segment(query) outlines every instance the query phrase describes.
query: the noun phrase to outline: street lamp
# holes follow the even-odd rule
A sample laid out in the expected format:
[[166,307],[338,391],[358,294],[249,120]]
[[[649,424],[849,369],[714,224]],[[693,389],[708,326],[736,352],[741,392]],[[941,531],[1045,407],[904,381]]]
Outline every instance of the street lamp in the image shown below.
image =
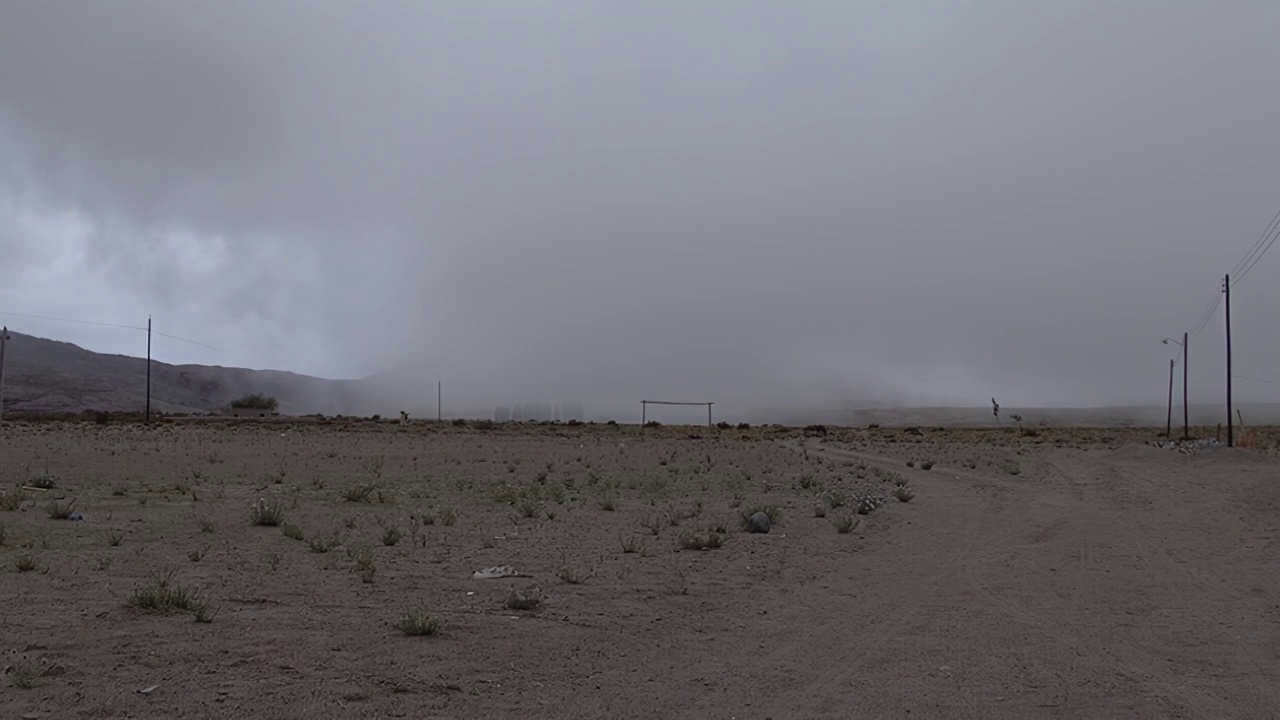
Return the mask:
[[[1165,338],[1161,343],[1167,345],[1172,343],[1181,347],[1183,351],[1183,384],[1184,418],[1184,439],[1189,438],[1189,406],[1187,394],[1188,386],[1188,334],[1184,333],[1182,341],[1171,338]],[[1169,418],[1167,425],[1167,438],[1171,428],[1172,377],[1173,362],[1171,359]]]

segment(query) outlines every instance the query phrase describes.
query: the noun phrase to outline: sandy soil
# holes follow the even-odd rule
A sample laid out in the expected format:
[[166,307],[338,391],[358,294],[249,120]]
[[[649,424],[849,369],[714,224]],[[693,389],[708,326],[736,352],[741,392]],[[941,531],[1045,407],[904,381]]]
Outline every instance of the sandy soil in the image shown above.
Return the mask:
[[[1276,573],[1277,461],[1270,452],[1237,449],[1185,454],[1144,445],[1155,434],[1138,430],[1042,430],[1032,438],[1010,430],[845,431],[807,437],[799,431],[605,427],[497,429],[372,424],[165,424],[154,426],[10,423],[0,426],[0,481],[6,494],[46,469],[59,476],[54,490],[25,492],[21,510],[0,511],[6,537],[0,552],[0,717],[811,718],[890,717],[1001,718],[1272,718],[1280,715],[1280,574]],[[163,573],[205,601],[212,623],[130,607],[131,593]],[[848,535],[835,531],[850,506],[832,508],[825,498],[883,495],[889,499]],[[279,503],[304,540],[249,523],[250,507],[260,498]],[[760,503],[779,506],[782,521],[767,535],[736,532],[738,511]],[[405,637],[396,625],[413,608],[425,608],[444,623],[435,637]],[[731,530],[722,548],[679,550],[681,535],[717,525]],[[535,586],[546,596],[536,611],[507,609],[508,594]],[[474,570],[509,563],[531,577],[476,581]],[[83,521],[50,519],[47,504],[73,498]],[[896,472],[917,494],[909,504],[892,498]],[[365,503],[341,497],[357,484],[377,484]],[[335,542],[330,552],[312,552],[311,540]],[[390,527],[404,534],[394,546],[382,543]],[[567,567],[585,581],[573,585],[559,577]]]

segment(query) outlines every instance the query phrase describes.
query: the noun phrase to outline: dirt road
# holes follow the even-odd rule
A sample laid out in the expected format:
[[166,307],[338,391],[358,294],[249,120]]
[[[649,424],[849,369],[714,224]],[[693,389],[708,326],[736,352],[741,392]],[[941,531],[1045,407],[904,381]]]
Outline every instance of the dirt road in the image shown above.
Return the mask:
[[[778,665],[795,670],[799,683],[769,701],[765,715],[776,717],[899,717],[909,711],[913,717],[1267,718],[1280,716],[1280,574],[1276,570],[1279,481],[1275,464],[1247,455],[1222,452],[1194,458],[1153,449],[1132,447],[1113,452],[1048,451],[1038,458],[1042,472],[1016,478],[939,465],[914,481],[928,501],[917,504],[911,524],[892,526],[860,555],[858,567],[834,568],[825,584],[857,588],[854,595],[832,603],[819,585],[803,589],[798,595],[814,599],[818,628],[778,648]],[[829,449],[828,454],[873,461],[884,457]]]

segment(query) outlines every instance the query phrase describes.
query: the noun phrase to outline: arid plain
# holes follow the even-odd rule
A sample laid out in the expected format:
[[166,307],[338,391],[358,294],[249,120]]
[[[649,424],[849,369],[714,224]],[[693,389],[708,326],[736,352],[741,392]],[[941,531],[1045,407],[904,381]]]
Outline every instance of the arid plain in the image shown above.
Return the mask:
[[[805,718],[896,717],[999,718],[1269,718],[1280,713],[1280,574],[1275,573],[1280,479],[1272,429],[1253,429],[1250,448],[1175,451],[1150,446],[1157,431],[1137,429],[739,428],[392,423],[367,421],[225,422],[168,420],[152,425],[80,422],[0,423],[0,652],[0,714],[6,717]],[[773,516],[769,534],[743,532],[741,518],[758,510]],[[475,572],[504,565],[519,576],[478,579]]]

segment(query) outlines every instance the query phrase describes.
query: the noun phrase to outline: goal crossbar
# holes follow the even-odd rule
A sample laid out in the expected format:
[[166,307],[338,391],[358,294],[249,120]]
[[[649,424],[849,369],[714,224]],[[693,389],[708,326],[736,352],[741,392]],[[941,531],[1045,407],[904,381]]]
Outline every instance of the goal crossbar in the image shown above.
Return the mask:
[[650,404],[659,405],[682,406],[706,406],[708,415],[708,426],[713,426],[712,413],[712,407],[715,402],[695,402],[673,401],[664,401],[642,400],[642,428],[647,422],[647,406]]

